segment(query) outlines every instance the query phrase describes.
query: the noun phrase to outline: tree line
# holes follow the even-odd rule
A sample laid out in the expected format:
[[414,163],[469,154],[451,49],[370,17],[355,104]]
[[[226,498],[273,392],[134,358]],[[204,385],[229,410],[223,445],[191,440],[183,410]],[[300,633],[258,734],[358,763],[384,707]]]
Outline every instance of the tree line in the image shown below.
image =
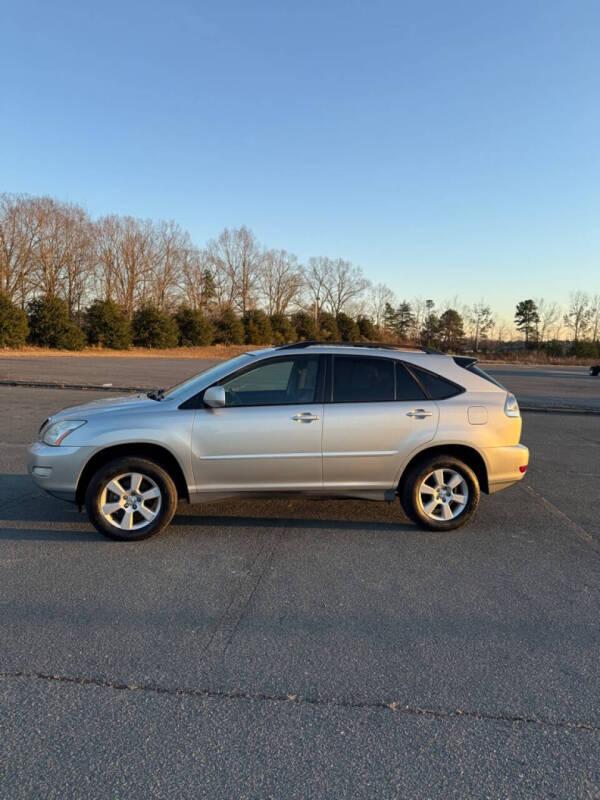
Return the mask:
[[111,214],[94,220],[81,206],[48,198],[3,193],[0,197],[0,346],[17,346],[25,341],[46,346],[78,348],[90,343],[107,347],[196,345],[213,343],[268,344],[304,339],[400,341],[418,343],[453,351],[502,349],[519,339],[524,347],[577,351],[597,348],[600,332],[600,294],[573,292],[565,309],[541,299],[520,300],[510,323],[498,318],[484,300],[466,306],[457,297],[438,306],[431,298],[398,299],[388,285],[371,283],[360,267],[340,258],[312,257],[303,265],[290,251],[263,247],[247,227],[226,230],[200,248],[177,222],[144,220]]

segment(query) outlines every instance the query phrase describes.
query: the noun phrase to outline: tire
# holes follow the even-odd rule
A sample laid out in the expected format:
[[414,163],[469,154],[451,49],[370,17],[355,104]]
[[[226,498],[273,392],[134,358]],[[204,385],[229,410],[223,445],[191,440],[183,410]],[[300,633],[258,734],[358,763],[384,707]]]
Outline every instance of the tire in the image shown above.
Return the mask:
[[101,534],[111,539],[122,541],[138,541],[155,535],[168,526],[176,510],[178,498],[176,487],[171,477],[163,468],[152,461],[143,458],[123,457],[114,460],[104,465],[93,475],[86,490],[85,503],[89,519]]
[[[456,529],[468,522],[478,507],[480,496],[480,489],[477,477],[471,468],[462,461],[450,455],[446,456],[442,454],[420,460],[410,470],[402,484],[400,496],[402,506],[407,516],[419,526],[433,531],[448,531]],[[438,477],[433,474],[439,470],[444,482],[440,484]],[[427,512],[425,507],[431,504],[434,500],[438,501]],[[453,499],[461,497],[464,502]],[[446,484],[454,483],[452,488]],[[431,496],[431,502],[425,499]]]

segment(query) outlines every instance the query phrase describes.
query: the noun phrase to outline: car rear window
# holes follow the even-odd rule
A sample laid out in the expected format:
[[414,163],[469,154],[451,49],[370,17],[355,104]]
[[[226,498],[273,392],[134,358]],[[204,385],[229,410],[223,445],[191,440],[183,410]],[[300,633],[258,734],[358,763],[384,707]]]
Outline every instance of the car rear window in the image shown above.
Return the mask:
[[438,375],[411,365],[411,370],[415,375],[432,400],[445,399],[454,396],[464,391],[462,388]]

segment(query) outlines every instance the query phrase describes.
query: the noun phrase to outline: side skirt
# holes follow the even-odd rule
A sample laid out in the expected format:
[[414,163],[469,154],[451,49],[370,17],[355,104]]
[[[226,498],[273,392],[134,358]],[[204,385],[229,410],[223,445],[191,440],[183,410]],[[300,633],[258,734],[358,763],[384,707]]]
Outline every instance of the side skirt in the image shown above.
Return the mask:
[[359,499],[380,502],[392,502],[397,499],[397,492],[393,489],[387,490],[353,490],[332,492],[331,490],[281,491],[277,490],[271,491],[244,491],[216,492],[190,491],[190,504],[198,504],[226,499],[245,498],[265,499],[286,498],[325,499]]

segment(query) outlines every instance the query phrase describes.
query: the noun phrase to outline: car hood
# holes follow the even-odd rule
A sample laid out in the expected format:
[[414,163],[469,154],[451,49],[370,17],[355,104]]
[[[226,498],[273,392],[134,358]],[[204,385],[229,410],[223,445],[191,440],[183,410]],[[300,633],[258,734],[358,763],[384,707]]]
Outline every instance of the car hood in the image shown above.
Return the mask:
[[85,419],[102,414],[109,414],[124,411],[130,412],[139,410],[141,412],[157,407],[157,401],[153,400],[142,394],[119,397],[112,397],[93,401],[80,405],[67,407],[52,415],[48,420],[54,422],[61,419],[70,419],[83,418]]

